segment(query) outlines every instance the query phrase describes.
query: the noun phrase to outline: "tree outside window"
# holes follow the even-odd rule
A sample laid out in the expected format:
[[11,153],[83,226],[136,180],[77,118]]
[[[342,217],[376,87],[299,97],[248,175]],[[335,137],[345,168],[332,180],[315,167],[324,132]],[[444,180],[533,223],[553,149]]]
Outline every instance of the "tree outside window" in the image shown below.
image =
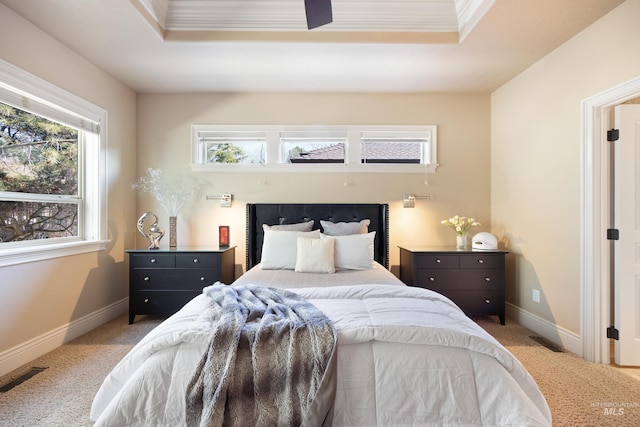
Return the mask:
[[0,242],[8,242],[78,236],[79,194],[79,134],[78,130],[0,102]]

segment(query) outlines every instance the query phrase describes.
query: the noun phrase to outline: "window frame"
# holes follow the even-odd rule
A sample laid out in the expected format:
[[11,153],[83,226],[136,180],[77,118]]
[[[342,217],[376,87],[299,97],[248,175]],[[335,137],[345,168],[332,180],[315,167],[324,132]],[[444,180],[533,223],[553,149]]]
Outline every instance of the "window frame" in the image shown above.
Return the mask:
[[[324,173],[346,172],[353,173],[435,173],[438,166],[437,159],[437,125],[351,125],[347,126],[337,125],[310,126],[302,125],[216,125],[194,124],[191,127],[191,168],[193,172],[293,172]],[[199,132],[223,132],[260,132],[265,135],[267,148],[265,164],[214,164],[206,162],[202,144],[199,140]],[[429,140],[427,152],[429,163],[361,163],[361,143],[363,136],[368,133],[382,133],[391,135],[407,133],[413,135],[422,132],[428,132]],[[320,137],[340,133],[347,134],[344,163],[287,163],[281,145],[281,135],[304,135]]]
[[[3,60],[0,60],[0,100],[33,113],[65,124],[79,130],[78,144],[79,180],[78,196],[81,200],[79,204],[78,236],[50,239],[40,239],[17,242],[0,242],[0,267],[61,257],[102,250],[106,248],[107,236],[106,169],[106,122],[107,114],[105,110]],[[34,199],[28,194],[20,194],[3,192],[3,200]],[[31,108],[24,108],[9,99],[16,96],[20,97],[22,102]],[[40,201],[51,201],[43,197]]]

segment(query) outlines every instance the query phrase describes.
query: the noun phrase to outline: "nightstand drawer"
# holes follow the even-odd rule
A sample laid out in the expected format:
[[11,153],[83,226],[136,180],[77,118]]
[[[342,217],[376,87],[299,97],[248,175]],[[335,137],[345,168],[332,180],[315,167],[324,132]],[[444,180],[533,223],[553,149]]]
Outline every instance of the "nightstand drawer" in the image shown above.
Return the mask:
[[500,291],[502,288],[502,270],[490,269],[485,270],[479,269],[454,270],[442,269],[419,269],[417,272],[417,279],[416,286],[438,291],[447,289],[454,290],[485,291]]
[[456,255],[416,255],[416,268],[446,268],[455,269],[459,268],[459,257]]
[[459,287],[460,283],[460,270],[456,269],[417,269],[417,276],[415,285],[421,287],[434,290],[450,289]]
[[170,315],[174,313],[184,306],[188,302],[201,292],[195,291],[136,291],[131,295],[132,301],[136,314]]
[[501,292],[473,291],[463,291],[447,290],[439,293],[441,293],[454,301],[467,315],[490,314],[494,314],[503,309],[504,305]]
[[187,253],[183,254],[176,254],[176,268],[211,268],[217,266],[217,261],[219,258],[216,254],[204,253]]
[[169,269],[165,270],[139,269],[132,270],[132,283],[135,290],[202,290],[203,287],[210,285],[217,281],[220,275],[217,269],[212,269],[203,268],[199,269]]
[[460,269],[460,281],[463,287],[460,289],[469,290],[492,290],[499,291],[503,289],[503,274],[502,270],[496,269]]
[[175,254],[166,254],[158,253],[156,254],[131,254],[131,268],[175,268]]
[[502,268],[503,264],[504,257],[500,255],[480,254],[482,253],[474,254],[467,255],[460,257],[460,269],[475,268],[489,268],[498,269]]

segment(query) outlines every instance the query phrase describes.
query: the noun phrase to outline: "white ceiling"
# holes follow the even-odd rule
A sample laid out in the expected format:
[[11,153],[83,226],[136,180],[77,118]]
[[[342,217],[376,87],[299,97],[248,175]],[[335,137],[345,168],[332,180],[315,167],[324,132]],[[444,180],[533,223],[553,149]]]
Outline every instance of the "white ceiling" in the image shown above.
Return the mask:
[[4,4],[137,92],[491,92],[503,84],[624,1],[618,0],[333,0],[333,23],[310,31],[306,29],[303,0],[0,0]]

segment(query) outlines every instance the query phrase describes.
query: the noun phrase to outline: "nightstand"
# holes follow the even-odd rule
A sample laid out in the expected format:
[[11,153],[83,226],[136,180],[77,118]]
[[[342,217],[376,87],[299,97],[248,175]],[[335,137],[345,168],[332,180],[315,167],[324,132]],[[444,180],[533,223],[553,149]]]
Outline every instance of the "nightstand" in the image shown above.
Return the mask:
[[127,250],[129,257],[129,324],[132,324],[137,314],[144,314],[168,316],[176,312],[189,301],[202,292],[203,288],[219,281],[229,285],[234,281],[235,259],[235,247],[225,248],[180,248],[176,249],[164,250]]
[[486,251],[458,250],[454,248],[438,247],[400,247],[400,278],[405,284],[429,289],[445,295],[458,305],[468,316],[479,315],[498,315],[501,324],[505,325],[505,255],[509,252],[500,250]]

